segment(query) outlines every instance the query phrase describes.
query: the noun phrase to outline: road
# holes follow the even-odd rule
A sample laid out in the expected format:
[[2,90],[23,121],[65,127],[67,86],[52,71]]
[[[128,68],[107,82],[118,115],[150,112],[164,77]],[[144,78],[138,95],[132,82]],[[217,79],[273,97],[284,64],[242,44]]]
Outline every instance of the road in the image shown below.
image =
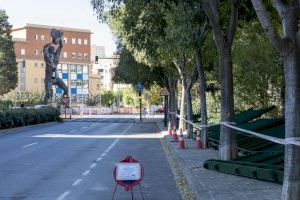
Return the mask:
[[[107,200],[111,199],[115,185],[112,172],[115,163],[121,160],[127,155],[131,155],[143,164],[145,171],[145,177],[141,184],[146,200],[181,200],[180,195],[176,188],[175,182],[167,162],[159,140],[160,136],[155,123],[138,123],[132,118],[111,118],[83,118],[61,123],[55,123],[18,129],[4,134],[0,134],[0,200],[7,200]],[[123,188],[118,187],[115,200],[131,199],[131,192],[125,192]],[[134,199],[142,199],[137,186],[134,190]]]

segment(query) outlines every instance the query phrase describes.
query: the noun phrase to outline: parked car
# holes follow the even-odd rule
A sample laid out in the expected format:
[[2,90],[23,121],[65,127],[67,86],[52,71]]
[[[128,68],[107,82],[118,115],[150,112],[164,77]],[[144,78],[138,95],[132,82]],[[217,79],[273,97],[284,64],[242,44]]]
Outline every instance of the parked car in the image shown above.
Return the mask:
[[158,113],[164,113],[165,111],[164,107],[158,107],[155,112]]

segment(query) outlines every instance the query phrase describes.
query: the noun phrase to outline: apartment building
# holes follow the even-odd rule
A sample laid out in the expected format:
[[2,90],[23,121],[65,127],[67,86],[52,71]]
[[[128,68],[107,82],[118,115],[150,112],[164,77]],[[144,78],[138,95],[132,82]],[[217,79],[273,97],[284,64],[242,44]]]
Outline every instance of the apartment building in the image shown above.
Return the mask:
[[[72,102],[77,103],[84,102],[90,93],[91,88],[95,88],[94,81],[89,84],[89,77],[91,73],[91,31],[86,29],[68,28],[34,24],[26,24],[25,26],[13,28],[12,33],[13,39],[15,43],[15,50],[17,58],[19,71],[19,81],[18,90],[23,91],[30,91],[42,93],[44,92],[44,86],[45,66],[43,52],[43,46],[47,43],[51,42],[50,32],[53,27],[64,32],[63,38],[63,44],[64,46],[61,53],[60,64],[57,66],[58,74],[68,86],[70,91]],[[62,94],[62,90],[53,85],[53,92],[54,96],[59,96]]]

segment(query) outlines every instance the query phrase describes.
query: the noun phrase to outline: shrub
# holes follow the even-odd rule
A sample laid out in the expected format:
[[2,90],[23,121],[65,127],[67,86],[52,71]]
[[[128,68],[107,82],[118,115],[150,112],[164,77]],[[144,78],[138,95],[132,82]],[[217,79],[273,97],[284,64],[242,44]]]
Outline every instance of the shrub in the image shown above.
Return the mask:
[[63,120],[60,117],[60,113],[58,109],[49,107],[50,108],[32,109],[34,108],[26,109],[27,108],[9,109],[1,111],[0,112],[0,128],[3,129],[18,127],[26,125],[31,125],[48,122],[55,121],[59,121]]

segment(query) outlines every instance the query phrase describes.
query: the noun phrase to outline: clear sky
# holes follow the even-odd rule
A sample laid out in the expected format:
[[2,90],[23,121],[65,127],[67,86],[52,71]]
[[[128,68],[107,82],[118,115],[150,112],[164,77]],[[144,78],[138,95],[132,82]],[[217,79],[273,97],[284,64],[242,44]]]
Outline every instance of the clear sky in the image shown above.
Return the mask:
[[13,26],[17,26],[24,25],[27,23],[48,25],[68,27],[73,28],[79,28],[88,29],[93,32],[92,37],[92,44],[100,45],[105,47],[107,56],[110,56],[115,49],[114,39],[108,25],[99,23],[95,14],[94,13],[90,4],[90,0],[0,0],[0,8],[5,10],[9,17],[9,21]]

